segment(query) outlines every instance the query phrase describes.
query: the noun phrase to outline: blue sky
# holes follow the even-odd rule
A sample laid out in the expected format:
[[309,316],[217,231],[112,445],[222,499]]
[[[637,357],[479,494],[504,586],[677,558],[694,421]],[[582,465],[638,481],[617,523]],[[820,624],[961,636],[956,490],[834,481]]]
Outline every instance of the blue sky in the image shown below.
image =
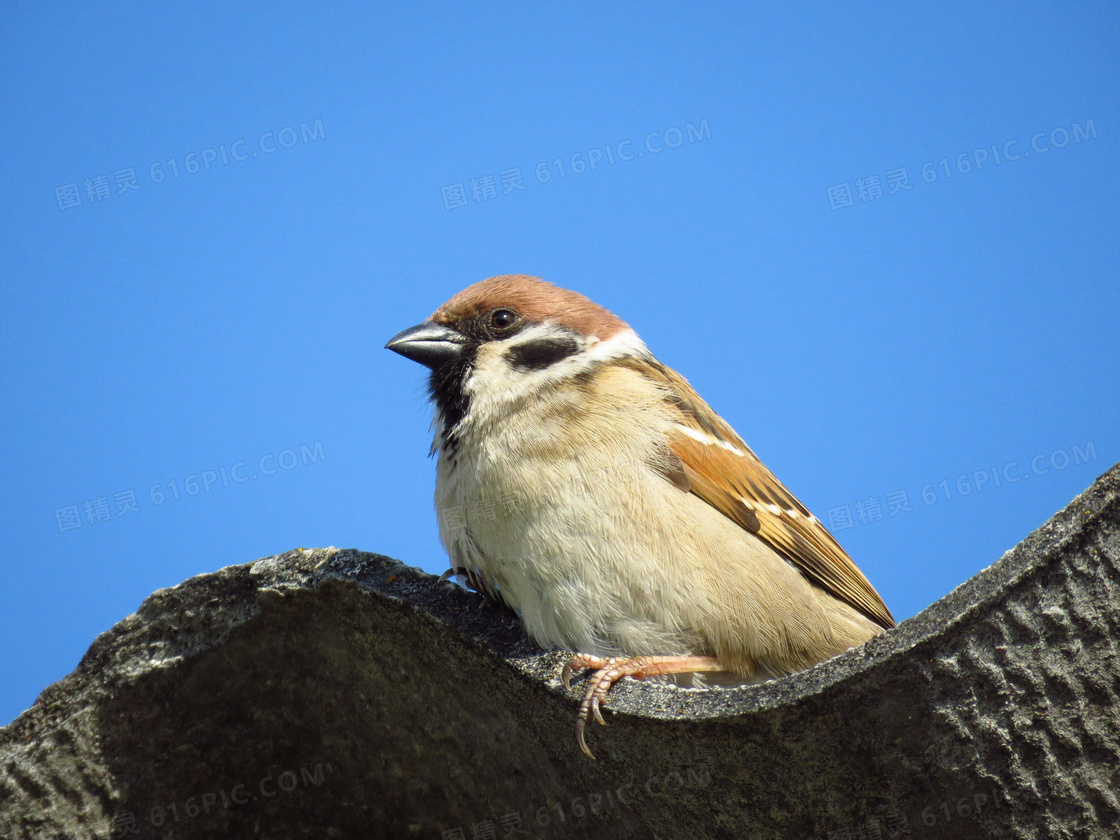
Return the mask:
[[437,539],[423,370],[382,347],[460,288],[495,273],[531,273],[583,292],[630,321],[661,360],[682,372],[781,478],[836,534],[900,619],[913,615],[995,560],[1120,458],[1117,234],[1119,13],[1114,5],[939,6],[934,10],[692,4],[535,6],[507,3],[424,12],[392,7],[197,4],[188,9],[7,3],[0,15],[0,112],[4,118],[0,309],[0,420],[5,438],[0,575],[0,723],[17,716],[45,686],[71,671],[96,635],[135,610],[148,593],[205,572],[300,546],[361,547],[440,573],[448,564]]

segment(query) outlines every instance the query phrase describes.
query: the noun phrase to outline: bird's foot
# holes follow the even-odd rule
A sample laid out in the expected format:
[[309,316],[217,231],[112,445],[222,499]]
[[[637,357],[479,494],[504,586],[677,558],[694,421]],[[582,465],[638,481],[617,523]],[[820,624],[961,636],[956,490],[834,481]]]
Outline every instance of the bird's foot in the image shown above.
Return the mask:
[[595,669],[589,680],[588,688],[579,708],[576,727],[578,744],[583,752],[591,758],[595,758],[586,744],[585,730],[592,717],[604,726],[605,721],[601,713],[601,706],[606,705],[608,692],[615,682],[626,676],[636,679],[679,673],[727,670],[715,657],[687,655],[669,656],[612,657],[606,658],[577,652],[564,666],[561,677],[564,687],[570,690],[570,678],[574,671],[590,668]]

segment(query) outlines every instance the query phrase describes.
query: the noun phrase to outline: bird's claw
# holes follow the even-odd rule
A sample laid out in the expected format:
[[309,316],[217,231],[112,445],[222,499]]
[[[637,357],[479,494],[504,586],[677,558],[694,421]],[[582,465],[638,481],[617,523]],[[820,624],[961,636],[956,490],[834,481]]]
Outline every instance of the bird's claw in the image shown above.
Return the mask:
[[586,726],[593,719],[605,726],[606,722],[600,709],[608,703],[607,694],[613,684],[623,674],[615,667],[626,660],[620,657],[604,658],[586,654],[576,654],[562,667],[561,682],[567,690],[571,690],[570,680],[574,671],[591,668],[596,669],[589,679],[588,688],[580,705],[576,727],[577,741],[582,751],[591,758],[596,758],[586,744],[585,735]]
[[571,691],[570,679],[572,674],[572,662],[569,660],[563,667],[561,674],[561,681],[566,691]]
[[595,718],[600,724],[605,726],[606,724],[600,710],[601,703],[605,705],[606,701],[605,697],[601,702],[599,696],[592,697],[591,706],[592,712]]
[[595,668],[583,700],[580,705],[577,721],[577,740],[582,751],[594,760],[594,756],[586,745],[585,734],[586,727],[592,718],[605,725],[600,708],[608,703],[608,693],[613,684],[626,675],[639,680],[650,677],[681,673],[695,673],[725,671],[727,667],[714,656],[682,655],[623,657],[604,658],[587,654],[574,654],[562,670],[562,681],[565,687],[570,690],[570,675],[576,669]]

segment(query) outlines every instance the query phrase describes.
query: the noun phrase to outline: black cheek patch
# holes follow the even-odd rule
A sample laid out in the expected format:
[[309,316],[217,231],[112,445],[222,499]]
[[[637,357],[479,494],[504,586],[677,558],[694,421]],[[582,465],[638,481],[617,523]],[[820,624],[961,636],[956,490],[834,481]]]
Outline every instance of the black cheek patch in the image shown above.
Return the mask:
[[541,370],[575,354],[579,351],[579,344],[574,338],[547,338],[521,344],[508,350],[505,355],[515,369],[523,371]]

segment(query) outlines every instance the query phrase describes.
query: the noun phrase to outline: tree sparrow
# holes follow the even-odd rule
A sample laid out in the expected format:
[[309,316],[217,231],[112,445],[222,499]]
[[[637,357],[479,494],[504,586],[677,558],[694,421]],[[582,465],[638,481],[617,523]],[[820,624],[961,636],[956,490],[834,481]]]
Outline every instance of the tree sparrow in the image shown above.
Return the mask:
[[583,731],[592,717],[604,723],[600,710],[612,684],[620,678],[720,671],[740,682],[755,682],[796,672],[862,643],[896,623],[882,599],[825,527],[786,489],[726,422],[706,404],[681,375],[658,362],[626,322],[577,293],[522,274],[487,278],[453,296],[426,321],[393,337],[386,347],[431,369],[429,390],[435,406],[433,454],[438,453],[436,499],[442,541],[452,561],[452,571],[519,613],[529,633],[543,646],[577,651],[563,671],[566,687],[573,669],[595,668],[577,718],[577,742],[590,757]]

